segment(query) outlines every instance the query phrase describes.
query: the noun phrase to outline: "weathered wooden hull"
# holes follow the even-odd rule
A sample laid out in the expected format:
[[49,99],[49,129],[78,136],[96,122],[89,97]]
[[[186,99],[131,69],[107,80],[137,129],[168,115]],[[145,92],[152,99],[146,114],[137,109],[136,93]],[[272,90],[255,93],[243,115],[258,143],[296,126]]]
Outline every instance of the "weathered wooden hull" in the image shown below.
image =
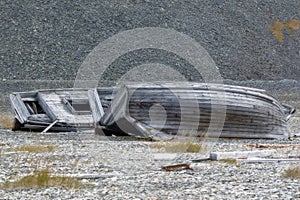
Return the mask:
[[[213,84],[193,83],[188,82],[184,83],[174,83],[156,84],[152,83],[146,84],[126,85],[119,89],[110,107],[99,120],[99,124],[103,127],[139,137],[158,139],[169,139],[183,135],[192,135],[207,137],[252,138],[285,138],[289,137],[289,129],[287,123],[288,117],[294,112],[292,108],[281,104],[274,98],[266,94],[264,90],[235,86]],[[152,109],[154,104],[157,109]]]
[[264,90],[236,86],[212,84],[184,82],[185,83],[149,83],[126,85],[118,89],[114,88],[82,89],[62,89],[15,93],[10,95],[11,106],[15,115],[15,130],[24,129],[44,131],[76,131],[84,129],[90,129],[96,127],[96,130],[109,131],[115,134],[132,135],[137,137],[159,139],[169,139],[179,136],[185,136],[190,135],[202,137],[256,138],[285,138],[289,137],[288,119],[295,110],[290,106],[281,104],[274,98],[266,94]]

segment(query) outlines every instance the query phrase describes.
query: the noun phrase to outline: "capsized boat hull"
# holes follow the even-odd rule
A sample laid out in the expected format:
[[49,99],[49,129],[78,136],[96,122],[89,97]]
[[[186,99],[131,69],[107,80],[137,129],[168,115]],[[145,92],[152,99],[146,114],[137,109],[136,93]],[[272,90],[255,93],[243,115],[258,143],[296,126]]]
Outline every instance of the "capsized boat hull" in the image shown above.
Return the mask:
[[129,85],[125,85],[119,89],[112,102],[111,106],[104,114],[98,124],[109,129],[135,136],[144,138],[163,139],[169,139],[183,135],[183,136],[190,135],[202,137],[216,137],[241,138],[288,138],[290,134],[287,122],[288,118],[294,111],[292,107],[280,103],[274,98],[270,96],[263,90],[252,88],[218,84],[210,84],[185,82],[183,83],[148,83]]

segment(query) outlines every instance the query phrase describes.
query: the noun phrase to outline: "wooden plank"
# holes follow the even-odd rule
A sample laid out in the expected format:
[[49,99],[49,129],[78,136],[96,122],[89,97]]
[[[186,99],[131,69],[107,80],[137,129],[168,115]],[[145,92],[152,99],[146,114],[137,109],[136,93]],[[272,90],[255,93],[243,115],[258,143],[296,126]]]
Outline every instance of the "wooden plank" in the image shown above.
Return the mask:
[[125,109],[127,105],[127,89],[124,87],[119,89],[118,94],[114,97],[114,101],[112,102],[111,106],[104,114],[100,121],[100,125],[108,126],[113,124],[121,118],[124,117],[125,111]]
[[52,123],[52,120],[47,116],[49,115],[43,114],[36,114],[32,115],[28,117],[28,122],[32,121],[36,121],[48,123]]
[[100,121],[101,119],[104,114],[104,111],[99,97],[98,93],[96,89],[92,90],[89,90],[88,92],[88,96],[89,102],[91,109],[93,118],[95,123],[101,122]]
[[68,100],[64,97],[63,99],[63,103],[65,104],[72,114],[75,114],[77,112],[75,110]]
[[15,95],[14,94],[10,94],[9,97],[11,106],[13,111],[15,115],[15,118],[22,124],[24,124],[26,120],[27,119],[25,115],[22,114],[22,110],[19,105],[19,102],[17,100]]
[[37,95],[37,91],[33,91],[29,92],[20,92],[16,94],[19,94],[22,100],[25,101],[28,97],[28,101],[29,100],[35,99],[36,100]]
[[[180,83],[180,85],[179,86],[177,82],[173,84],[158,84],[152,85],[154,84],[144,84],[144,86],[143,87],[151,89],[158,88],[165,88],[175,90],[173,89],[182,88],[184,89],[187,88],[189,89],[192,86],[195,91],[195,88],[200,89],[204,89],[210,91],[218,91],[234,93],[240,93],[242,94],[247,93],[248,95],[252,95],[257,97],[259,98],[263,98],[280,106],[280,104],[274,98],[270,96],[265,94],[265,93],[260,91],[256,91],[255,89],[243,87],[242,88],[238,86],[232,86],[217,84],[196,84],[192,85],[188,83]],[[130,86],[129,84],[128,88],[133,89],[137,89],[142,87],[140,85]]]
[[38,91],[37,98],[40,105],[44,111],[49,117],[49,118],[54,121],[58,118],[57,117],[53,112],[49,106],[43,98],[41,94]]
[[35,112],[28,103],[25,103],[25,105],[27,109],[31,115],[33,114],[37,114]]
[[231,159],[243,159],[251,157],[267,157],[272,155],[276,153],[276,150],[259,150],[255,151],[242,151],[224,152],[211,152],[210,155],[210,159],[213,160]]
[[49,122],[39,121],[27,120],[28,125],[29,124],[36,125],[40,125],[45,126],[45,128],[51,124],[52,122],[53,121]]
[[20,95],[16,94],[16,95],[11,94],[9,97],[12,109],[14,111],[15,115],[15,116],[21,124],[24,124],[29,116],[30,116],[30,114],[22,100],[21,101]]
[[[51,131],[55,131],[68,132],[73,132],[78,130],[74,127],[67,126],[63,127],[62,127],[55,126],[51,128]],[[22,129],[27,129],[39,131],[40,129],[41,131],[44,130],[46,127],[47,129],[47,126],[37,125],[28,124],[24,124],[24,128]]]
[[268,158],[264,159],[260,158],[247,158],[249,159],[239,160],[239,162],[248,163],[263,163],[280,162],[300,162],[300,161],[299,157],[298,159],[294,158]]
[[59,120],[56,120],[52,123],[45,129],[41,132],[42,134],[45,133],[53,127],[58,121]]
[[17,100],[19,104],[18,103],[19,108],[24,115],[24,117],[25,115],[27,119],[30,115],[29,111],[27,110],[26,106],[22,100],[20,95],[18,94],[16,94],[16,100]]
[[22,101],[27,102],[32,102],[37,101],[36,97],[29,97],[23,98],[22,96]]

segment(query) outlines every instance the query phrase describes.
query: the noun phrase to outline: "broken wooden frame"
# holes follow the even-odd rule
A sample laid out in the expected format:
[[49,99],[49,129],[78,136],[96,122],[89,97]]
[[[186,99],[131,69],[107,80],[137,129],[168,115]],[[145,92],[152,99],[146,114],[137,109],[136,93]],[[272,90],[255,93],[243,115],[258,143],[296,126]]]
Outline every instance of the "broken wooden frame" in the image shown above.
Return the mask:
[[[102,88],[97,90],[95,89],[90,91],[86,89],[66,89],[44,90],[29,92],[22,92],[11,94],[10,97],[11,106],[15,117],[15,123],[14,130],[34,130],[46,132],[50,130],[53,131],[60,131],[64,132],[71,131],[75,131],[85,129],[90,129],[94,127],[94,119],[99,120],[104,113],[100,98],[106,99],[103,102],[104,105],[111,101],[110,99],[114,88]],[[100,108],[96,107],[100,105]],[[103,94],[104,96],[98,95]]]

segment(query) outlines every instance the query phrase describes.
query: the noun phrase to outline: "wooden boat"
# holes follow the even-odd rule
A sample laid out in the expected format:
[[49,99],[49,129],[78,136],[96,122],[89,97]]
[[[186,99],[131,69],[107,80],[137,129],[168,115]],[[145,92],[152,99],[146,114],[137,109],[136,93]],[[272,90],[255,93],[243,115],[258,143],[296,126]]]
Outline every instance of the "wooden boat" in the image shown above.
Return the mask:
[[288,118],[296,111],[290,106],[280,103],[263,90],[252,88],[228,85],[185,82],[181,83],[175,83],[154,83],[128,84],[119,88],[77,89],[61,89],[14,93],[10,95],[11,106],[15,116],[15,125],[14,130],[21,130],[25,129],[41,131],[75,131],[95,128],[96,132],[114,133],[116,135],[132,135],[137,137],[157,139],[170,139],[183,135],[190,135],[202,137],[258,138],[289,138]]
[[[190,135],[202,137],[216,137],[241,138],[285,138],[289,137],[289,130],[287,122],[289,118],[295,111],[292,107],[278,102],[275,98],[266,94],[264,90],[252,88],[228,85],[184,82],[185,83],[149,83],[126,85],[120,88],[114,97],[111,105],[103,115],[96,120],[97,124],[101,128],[112,130],[119,134],[121,132],[126,134],[144,138],[163,139],[170,139],[182,135]],[[94,112],[100,113],[100,111],[94,110]],[[157,109],[152,109],[154,105]]]
[[97,90],[78,89],[74,89],[69,89],[41,90],[40,91],[24,92],[15,93],[10,95],[11,106],[15,117],[15,123],[13,130],[22,130],[53,131],[76,131],[84,129],[90,129],[94,127],[94,122],[91,107],[94,106],[102,97],[102,112],[107,108],[110,103],[113,90],[113,88],[101,88]]

